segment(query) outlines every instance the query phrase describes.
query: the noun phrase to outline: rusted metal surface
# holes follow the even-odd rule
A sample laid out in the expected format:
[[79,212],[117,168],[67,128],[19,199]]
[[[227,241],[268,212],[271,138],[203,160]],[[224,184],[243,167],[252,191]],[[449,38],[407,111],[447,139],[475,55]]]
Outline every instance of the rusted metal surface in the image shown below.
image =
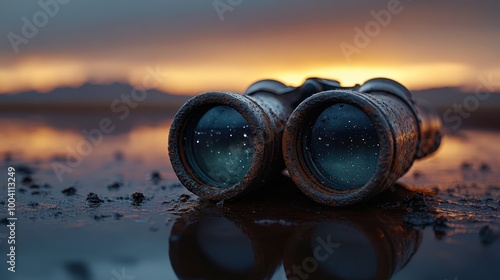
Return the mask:
[[[340,86],[336,81],[313,79],[308,79],[304,84],[296,88],[286,86],[279,82],[271,80],[262,80],[251,85],[244,95],[225,92],[208,92],[194,97],[182,106],[174,118],[171,126],[169,138],[169,154],[172,166],[181,183],[193,193],[205,199],[216,200],[230,199],[241,195],[250,190],[263,184],[271,174],[279,173],[284,167],[282,152],[282,133],[292,111],[301,101],[315,93]],[[221,188],[202,179],[190,165],[186,157],[186,148],[183,144],[183,138],[186,132],[186,125],[191,119],[199,116],[211,108],[223,105],[234,109],[243,116],[251,129],[254,142],[254,149],[253,158],[249,170],[241,181],[227,188]]]
[[[368,199],[388,188],[409,170],[415,159],[424,157],[432,153],[438,148],[441,138],[441,123],[436,111],[429,107],[413,101],[411,94],[405,87],[394,81],[387,79],[374,79],[368,81],[356,90],[343,90],[339,89],[318,93],[302,102],[292,114],[286,127],[283,140],[283,152],[286,165],[290,175],[299,188],[311,199],[322,204],[334,206],[344,206],[360,202]],[[370,118],[376,129],[380,145],[377,167],[372,177],[361,187],[348,190],[338,190],[320,178],[311,170],[311,166],[304,159],[304,152],[301,142],[308,129],[307,125],[310,120],[328,107],[339,103],[352,105],[363,111]]]

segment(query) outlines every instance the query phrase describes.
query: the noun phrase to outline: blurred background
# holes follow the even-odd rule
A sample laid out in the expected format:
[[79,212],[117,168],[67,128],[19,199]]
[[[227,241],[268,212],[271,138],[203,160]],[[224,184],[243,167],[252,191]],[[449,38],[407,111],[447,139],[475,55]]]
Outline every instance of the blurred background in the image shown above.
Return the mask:
[[[299,84],[306,76],[322,76],[338,79],[346,85],[351,85],[376,76],[387,76],[397,80],[414,90],[442,87],[455,87],[473,90],[479,82],[478,76],[500,76],[498,49],[500,41],[498,12],[500,5],[497,1],[406,1],[299,1],[153,1],[84,1],[49,1],[27,1],[2,3],[0,32],[3,36],[0,47],[1,58],[0,93],[14,93],[32,90],[45,93],[63,87],[79,87],[87,83],[97,84],[124,83],[139,87],[146,68],[159,66],[169,77],[157,85],[163,92],[191,95],[214,89],[241,91],[250,83],[258,79],[271,77],[292,84]],[[498,82],[493,89],[500,89]]]
[[[19,252],[25,261],[19,277],[1,279],[109,279],[121,273],[123,267],[138,279],[167,279],[178,277],[170,265],[168,238],[174,221],[182,211],[191,211],[196,199],[179,185],[167,156],[167,140],[171,119],[179,107],[190,97],[202,92],[218,90],[240,92],[257,79],[272,78],[291,85],[298,85],[311,75],[334,79],[348,87],[378,76],[395,79],[413,91],[415,97],[427,100],[440,111],[447,134],[436,156],[418,164],[401,180],[408,188],[443,193],[438,207],[432,211],[430,224],[416,225],[426,236],[412,264],[398,274],[401,279],[446,279],[491,278],[492,264],[499,259],[498,236],[499,184],[495,172],[500,166],[499,128],[500,88],[500,22],[498,1],[431,0],[324,1],[278,0],[270,1],[224,0],[203,1],[117,0],[109,1],[41,0],[37,1],[1,1],[0,6],[0,121],[1,188],[0,201],[6,202],[6,167],[13,166],[25,172],[18,172],[18,215],[23,222],[17,230],[25,245]],[[91,208],[85,200],[89,191],[109,200],[107,206]],[[130,193],[143,192],[149,201],[141,206],[130,206]],[[0,251],[4,257],[6,232],[0,230]],[[447,229],[435,222],[442,215],[448,219]],[[284,277],[284,267],[277,266],[274,277]],[[73,186],[78,191],[72,196],[60,192]],[[180,195],[188,195],[188,199],[181,202]],[[26,267],[36,264],[32,273]],[[48,258],[40,258],[40,252],[46,253]]]

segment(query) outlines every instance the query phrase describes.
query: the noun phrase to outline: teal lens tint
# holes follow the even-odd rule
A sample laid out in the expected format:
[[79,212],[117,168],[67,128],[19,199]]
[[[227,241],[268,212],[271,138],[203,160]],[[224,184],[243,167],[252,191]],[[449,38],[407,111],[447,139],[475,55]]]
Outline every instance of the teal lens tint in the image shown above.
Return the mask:
[[226,106],[217,106],[210,109],[203,114],[191,119],[190,123],[186,129],[186,133],[183,139],[187,154],[187,159],[191,167],[196,173],[197,177],[206,183],[222,188],[228,188],[242,180],[248,171],[252,162],[254,153],[254,141],[251,129],[248,123],[242,115],[233,108]]
[[354,106],[342,103],[338,103],[327,108],[309,122],[308,131],[303,134],[302,148],[306,164],[311,172],[325,185],[333,189],[342,191],[356,189],[365,185],[373,176],[376,172],[380,150],[379,138],[375,126],[366,113]]

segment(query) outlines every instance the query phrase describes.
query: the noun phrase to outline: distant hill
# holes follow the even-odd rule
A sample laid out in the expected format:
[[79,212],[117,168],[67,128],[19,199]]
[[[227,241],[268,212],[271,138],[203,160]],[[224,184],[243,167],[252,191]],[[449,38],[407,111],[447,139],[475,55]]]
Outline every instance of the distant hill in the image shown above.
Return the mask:
[[[26,110],[48,111],[55,110],[59,111],[80,109],[89,110],[109,109],[114,100],[122,100],[122,95],[131,95],[133,87],[127,84],[119,83],[107,84],[109,85],[89,84],[85,84],[79,87],[73,88],[69,87],[59,88],[47,93],[42,93],[35,91],[30,91],[14,94],[0,94],[0,109],[4,111],[11,109],[19,111]],[[442,112],[450,109],[455,104],[463,104],[468,95],[473,95],[473,93],[465,93],[459,88],[450,87],[446,88],[436,88],[417,91],[413,91],[414,97],[424,99],[428,101]],[[176,110],[190,98],[190,96],[178,95],[170,94],[152,89],[147,91],[147,95],[145,100],[140,102],[138,109],[160,109]],[[500,108],[500,93],[492,93],[488,99],[480,101],[480,105],[479,110],[483,110],[490,111],[494,109]]]
[[[47,93],[42,93],[34,91],[29,91],[16,94],[0,94],[0,112],[1,116],[20,117],[24,118],[36,114],[36,118],[45,117],[62,126],[67,125],[68,113],[79,112],[79,114],[72,114],[85,116],[85,121],[94,123],[91,117],[100,118],[112,112],[111,106],[115,101],[115,106],[126,106],[121,95],[130,96],[134,87],[119,82],[107,85],[87,84],[74,88],[67,87],[59,88]],[[190,97],[188,96],[168,94],[157,90],[148,90],[145,100],[141,101],[138,107],[133,110],[138,113],[132,120],[137,121],[144,118],[163,120],[172,116]],[[426,100],[434,106],[442,117],[444,126],[452,128],[458,112],[454,111],[453,104],[464,104],[468,96],[474,93],[465,93],[459,88],[449,88],[436,88],[417,91],[413,91],[414,97]],[[465,118],[461,118],[461,127],[496,129],[500,129],[500,103],[500,93],[492,93],[487,100],[479,100],[479,107]],[[127,127],[122,128],[125,132]]]
[[[75,88],[67,87],[55,89],[47,93],[42,93],[35,91],[30,91],[13,94],[0,94],[0,109],[17,108],[36,109],[40,110],[49,109],[93,109],[110,108],[113,101],[118,100],[122,103],[122,95],[132,96],[133,87],[129,85],[120,83],[114,83],[109,85],[87,84]],[[153,89],[147,90],[146,98],[139,103],[139,108],[178,108],[189,99],[189,96],[175,95],[162,92]]]
[[[447,87],[445,88],[436,88],[417,91],[413,91],[414,97],[424,99],[436,107],[441,108],[449,108],[453,106],[453,104],[463,104],[465,101],[468,95],[474,95],[473,92],[468,93],[459,88],[453,87]],[[489,97],[485,100],[481,100],[477,99],[479,102],[480,109],[489,108],[500,108],[500,93],[491,93]],[[483,92],[482,95],[486,95],[486,92]]]

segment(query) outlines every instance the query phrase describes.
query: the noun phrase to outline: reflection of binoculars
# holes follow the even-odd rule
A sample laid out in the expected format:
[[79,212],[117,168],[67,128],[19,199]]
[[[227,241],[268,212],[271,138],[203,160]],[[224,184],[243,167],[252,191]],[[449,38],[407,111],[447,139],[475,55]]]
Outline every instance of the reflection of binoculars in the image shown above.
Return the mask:
[[287,233],[279,228],[277,233],[266,231],[267,226],[249,223],[250,227],[236,223],[216,210],[204,209],[192,216],[178,218],[174,225],[170,237],[169,247],[171,264],[179,279],[270,279],[272,275],[279,265],[284,244],[276,244],[276,240],[282,240],[282,235]]
[[441,123],[436,111],[423,103],[413,101],[411,93],[402,85],[389,79],[374,79],[354,88],[343,88],[335,81],[320,79],[308,79],[304,84],[296,88],[286,86],[276,81],[262,80],[250,86],[245,95],[217,92],[209,92],[190,99],[175,116],[171,128],[169,142],[169,153],[173,168],[183,185],[198,196],[213,200],[233,198],[264,182],[283,168],[283,156],[290,176],[301,190],[308,196],[319,203],[337,206],[350,204],[367,199],[387,188],[408,171],[415,159],[426,157],[439,147]]
[[388,279],[408,263],[419,247],[421,240],[421,233],[417,230],[403,226],[403,215],[385,210],[330,210],[311,218],[303,219],[304,214],[310,210],[309,206],[299,209],[287,215],[277,215],[268,211],[258,214],[249,214],[250,205],[232,205],[230,211],[216,207],[206,208],[181,216],[175,223],[172,229],[169,245],[171,265],[179,279],[270,279],[275,277],[293,279]]

